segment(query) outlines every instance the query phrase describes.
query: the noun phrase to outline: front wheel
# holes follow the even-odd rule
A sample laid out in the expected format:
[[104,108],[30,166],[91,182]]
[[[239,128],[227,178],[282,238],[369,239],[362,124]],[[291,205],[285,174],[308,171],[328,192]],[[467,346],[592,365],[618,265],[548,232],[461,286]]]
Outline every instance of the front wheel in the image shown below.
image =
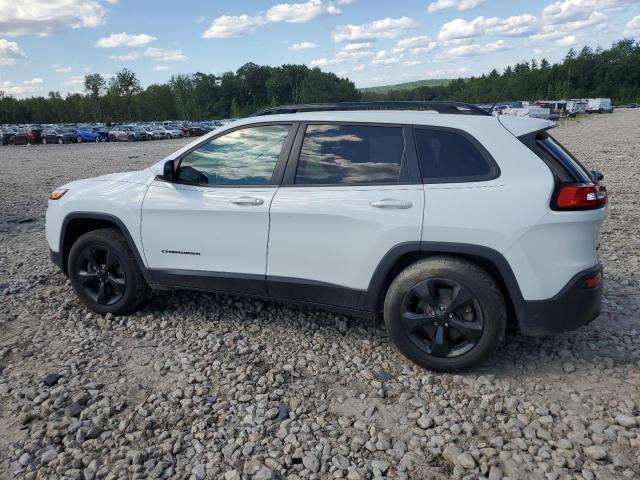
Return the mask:
[[84,234],[74,243],[70,251],[68,261],[68,268],[69,278],[76,293],[82,302],[93,311],[102,314],[111,313],[117,315],[124,315],[140,307],[148,298],[150,294],[150,289],[141,273],[135,258],[123,236],[116,229],[99,229]]
[[502,341],[506,325],[506,309],[504,299],[498,286],[491,276],[476,265],[456,257],[438,256],[418,261],[405,269],[397,276],[388,289],[384,304],[384,318],[390,337],[402,354],[424,368],[437,371],[454,371],[465,370],[479,365],[492,355]]

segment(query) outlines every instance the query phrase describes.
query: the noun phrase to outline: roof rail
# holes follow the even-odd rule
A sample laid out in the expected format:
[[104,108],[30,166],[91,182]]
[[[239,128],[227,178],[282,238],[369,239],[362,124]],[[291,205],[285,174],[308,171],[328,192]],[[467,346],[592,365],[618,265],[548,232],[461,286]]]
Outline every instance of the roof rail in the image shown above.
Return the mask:
[[288,114],[301,112],[324,111],[363,110],[431,110],[443,114],[453,114],[474,115],[491,116],[491,113],[480,107],[471,104],[460,102],[438,101],[373,101],[371,102],[345,102],[323,103],[314,103],[294,105],[285,105],[265,108],[254,113],[250,116],[258,116],[278,114]]

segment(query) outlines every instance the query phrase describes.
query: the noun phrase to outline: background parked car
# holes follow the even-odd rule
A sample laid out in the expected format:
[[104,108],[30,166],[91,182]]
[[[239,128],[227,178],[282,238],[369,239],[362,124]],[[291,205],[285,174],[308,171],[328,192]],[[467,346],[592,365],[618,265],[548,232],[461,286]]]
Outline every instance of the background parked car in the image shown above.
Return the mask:
[[185,136],[190,136],[190,132],[189,128],[180,123],[171,123],[167,125],[165,125],[165,128],[173,130],[180,130],[183,134]]
[[104,142],[109,141],[109,137],[110,129],[107,127],[95,127],[91,129],[94,133],[98,134],[99,138],[99,141]]
[[165,129],[170,139],[171,138],[181,138],[185,136],[184,132],[181,130],[172,128],[168,125]]
[[151,133],[147,131],[144,127],[136,126],[131,128],[128,132],[128,137],[130,141],[139,141],[150,140],[153,138]]
[[79,128],[76,132],[76,140],[78,143],[87,142],[99,142],[100,138],[99,134],[89,130]]
[[42,130],[40,127],[32,126],[27,129],[27,143],[34,144],[41,143]]
[[43,130],[42,136],[42,144],[51,143],[56,143],[60,144],[67,143],[73,143],[76,139],[76,135],[73,131],[58,129],[51,128]]
[[167,130],[163,127],[161,126],[154,126],[150,128],[150,130],[154,139],[167,139],[169,138],[169,134]]
[[196,123],[192,123],[184,125],[189,131],[189,135],[192,136],[201,136],[211,131],[207,129],[201,125]]
[[121,126],[111,128],[109,132],[109,141],[113,142],[120,141],[128,141],[129,138],[127,129]]
[[15,131],[7,128],[8,129],[4,129],[0,130],[0,144],[3,145],[8,145],[10,142],[10,140],[15,133]]
[[8,142],[13,145],[25,145],[29,143],[29,129],[25,128],[20,128],[15,130]]

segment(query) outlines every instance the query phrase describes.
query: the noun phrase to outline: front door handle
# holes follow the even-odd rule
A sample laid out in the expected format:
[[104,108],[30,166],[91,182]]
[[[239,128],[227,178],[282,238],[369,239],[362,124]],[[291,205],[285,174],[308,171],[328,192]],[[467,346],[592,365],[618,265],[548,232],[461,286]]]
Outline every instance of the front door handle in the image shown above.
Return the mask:
[[387,198],[376,201],[371,202],[370,204],[372,207],[384,209],[407,209],[412,207],[414,205],[410,201]]
[[253,197],[247,196],[244,196],[230,199],[230,203],[237,205],[244,206],[258,206],[263,204],[264,200],[260,198]]

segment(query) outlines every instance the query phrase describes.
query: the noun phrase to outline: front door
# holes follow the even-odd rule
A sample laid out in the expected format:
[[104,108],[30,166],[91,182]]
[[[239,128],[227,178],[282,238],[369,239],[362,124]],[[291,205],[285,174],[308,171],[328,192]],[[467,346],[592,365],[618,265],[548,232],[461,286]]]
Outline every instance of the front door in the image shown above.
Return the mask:
[[291,124],[269,124],[239,128],[223,133],[182,156],[176,174],[177,180],[171,183],[157,178],[149,188],[142,206],[141,236],[146,259],[154,280],[165,285],[207,289],[263,295],[265,291],[266,256],[269,227],[269,209],[279,182],[276,167],[288,153],[285,147]]

